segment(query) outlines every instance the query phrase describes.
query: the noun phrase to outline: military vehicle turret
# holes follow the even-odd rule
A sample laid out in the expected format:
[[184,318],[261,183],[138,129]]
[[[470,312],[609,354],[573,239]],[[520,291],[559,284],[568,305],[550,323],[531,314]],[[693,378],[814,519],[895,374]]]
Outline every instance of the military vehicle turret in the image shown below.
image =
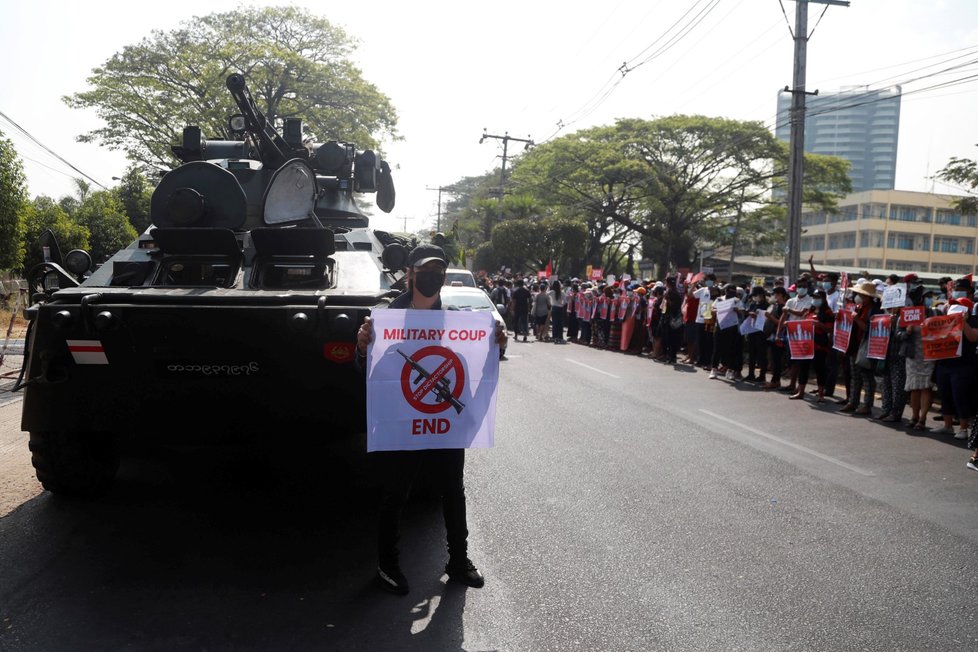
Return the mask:
[[372,228],[354,200],[355,193],[376,193],[378,207],[388,213],[395,203],[390,168],[378,155],[341,142],[311,143],[304,140],[301,119],[285,118],[281,136],[256,106],[242,75],[234,74],[225,82],[239,109],[227,125],[237,140],[206,140],[197,126],[185,127],[181,143],[171,149],[182,164],[163,175],[151,198],[151,228],[92,271],[91,257],[77,249],[63,256],[49,237],[45,260],[27,275],[32,295],[25,367],[22,428],[29,432],[33,463],[43,487],[57,494],[93,496],[110,489],[118,466],[118,444],[126,438],[157,437],[182,441],[231,441],[257,436],[276,439],[284,446],[301,447],[303,437],[338,440],[362,429],[363,384],[353,368],[355,333],[364,316],[395,294],[407,256],[406,241]]

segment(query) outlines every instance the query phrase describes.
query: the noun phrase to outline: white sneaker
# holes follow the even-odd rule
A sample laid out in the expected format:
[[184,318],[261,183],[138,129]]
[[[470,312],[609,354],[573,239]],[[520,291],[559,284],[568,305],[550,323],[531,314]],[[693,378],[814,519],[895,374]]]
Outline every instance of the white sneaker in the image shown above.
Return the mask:
[[955,436],[955,439],[960,440],[965,440],[969,438],[969,431],[965,429],[961,429]]
[[715,379],[717,378],[717,374],[715,369],[711,369],[709,375],[709,379]]

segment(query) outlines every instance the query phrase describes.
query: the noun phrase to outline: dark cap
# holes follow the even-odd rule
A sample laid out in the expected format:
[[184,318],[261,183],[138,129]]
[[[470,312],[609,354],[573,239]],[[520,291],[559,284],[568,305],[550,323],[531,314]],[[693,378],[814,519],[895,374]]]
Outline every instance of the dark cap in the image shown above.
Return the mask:
[[766,289],[762,286],[758,285],[752,288],[751,292],[751,296],[766,295],[767,293]]
[[443,266],[447,268],[446,256],[443,249],[439,246],[426,244],[415,247],[410,253],[408,259],[408,264],[413,267],[417,268],[422,266],[429,262],[435,261],[440,262]]

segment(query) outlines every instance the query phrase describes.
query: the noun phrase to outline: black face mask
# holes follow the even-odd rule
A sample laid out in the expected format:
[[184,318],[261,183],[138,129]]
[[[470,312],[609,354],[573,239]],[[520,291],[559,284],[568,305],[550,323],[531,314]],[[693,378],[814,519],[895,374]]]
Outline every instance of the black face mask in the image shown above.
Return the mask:
[[420,271],[415,273],[414,278],[414,285],[422,295],[429,298],[438,293],[444,282],[445,276],[442,272],[430,271]]

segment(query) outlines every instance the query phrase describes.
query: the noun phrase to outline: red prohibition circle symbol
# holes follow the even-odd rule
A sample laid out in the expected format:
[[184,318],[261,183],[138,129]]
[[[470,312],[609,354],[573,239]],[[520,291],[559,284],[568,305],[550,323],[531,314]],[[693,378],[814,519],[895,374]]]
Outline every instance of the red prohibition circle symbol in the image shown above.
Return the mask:
[[[436,414],[444,411],[453,405],[449,400],[443,400],[432,403],[422,402],[428,396],[434,398],[439,387],[446,389],[451,385],[447,375],[454,370],[455,380],[454,387],[450,391],[452,397],[457,400],[461,395],[464,385],[465,377],[461,360],[453,351],[441,346],[428,346],[420,349],[411,356],[412,360],[425,369],[428,374],[427,379],[406,360],[401,373],[401,389],[409,405],[420,412],[427,414]],[[438,358],[438,364],[430,369],[422,362],[429,357]],[[413,385],[411,381],[413,373],[418,382]]]

